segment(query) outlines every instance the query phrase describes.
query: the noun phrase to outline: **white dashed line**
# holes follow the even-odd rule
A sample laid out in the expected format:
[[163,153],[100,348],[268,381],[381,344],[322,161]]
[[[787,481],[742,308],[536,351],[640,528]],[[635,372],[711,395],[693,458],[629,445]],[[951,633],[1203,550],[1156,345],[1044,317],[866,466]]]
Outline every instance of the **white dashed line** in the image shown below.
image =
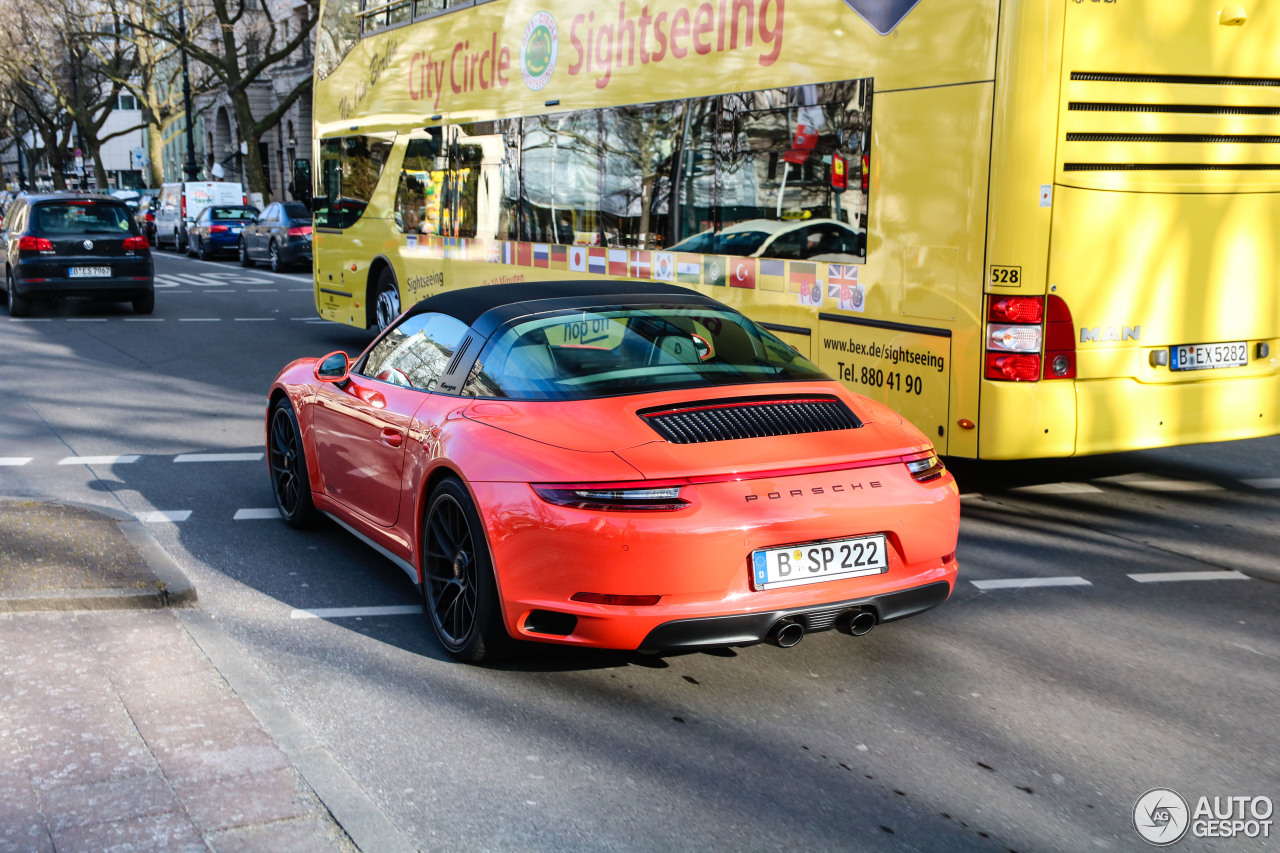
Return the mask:
[[145,523],[182,522],[187,520],[193,512],[189,510],[172,510],[170,511],[151,511],[139,513],[135,516],[138,520]]
[[135,463],[140,457],[137,455],[119,455],[115,456],[74,456],[61,459],[58,465],[106,465]]
[[981,590],[1004,589],[1016,589],[1036,587],[1051,587],[1092,585],[1091,582],[1081,577],[1068,576],[1068,577],[998,579],[990,580],[975,580],[970,582]]
[[254,293],[278,293],[280,289],[276,288],[270,288],[256,289],[250,288],[245,292]]
[[233,520],[262,520],[279,519],[280,515],[278,510],[273,507],[271,508],[258,508],[240,509],[236,511]]
[[66,318],[67,322],[107,322],[107,318]]
[[251,453],[217,453],[195,454],[182,454],[175,457],[173,461],[177,463],[233,462],[258,461],[262,459],[264,454],[259,452]]
[[403,605],[401,606],[366,607],[329,608],[319,608],[307,610],[295,609],[290,614],[290,619],[318,619],[375,616],[418,615],[423,613],[422,605]]
[[264,318],[234,318],[234,322],[273,322],[277,318],[269,317]]
[[1103,493],[1102,489],[1087,483],[1067,482],[1058,482],[1016,487],[1010,491],[1031,494],[1072,494]]
[[1241,480],[1242,483],[1256,489],[1280,489],[1280,478],[1263,478],[1261,479],[1247,479]]
[[126,322],[163,322],[165,318],[145,317],[127,317],[122,319]]
[[313,293],[315,288],[309,287],[307,288],[291,288],[289,292],[300,292]]
[[179,318],[179,322],[219,322],[222,318]]
[[1184,481],[1157,479],[1132,478],[1126,478],[1114,480],[1118,484],[1130,488],[1154,492],[1176,492],[1215,491],[1224,489],[1221,485],[1198,481]]
[[1234,580],[1246,580],[1250,577],[1235,570],[1224,570],[1220,571],[1198,571],[1155,573],[1146,573],[1128,574],[1131,579],[1140,583],[1187,581]]
[[10,317],[8,321],[12,322],[23,323],[46,322],[51,322],[51,318],[20,318]]
[[0,457],[0,466],[5,467],[12,467],[25,465],[33,461],[33,457]]

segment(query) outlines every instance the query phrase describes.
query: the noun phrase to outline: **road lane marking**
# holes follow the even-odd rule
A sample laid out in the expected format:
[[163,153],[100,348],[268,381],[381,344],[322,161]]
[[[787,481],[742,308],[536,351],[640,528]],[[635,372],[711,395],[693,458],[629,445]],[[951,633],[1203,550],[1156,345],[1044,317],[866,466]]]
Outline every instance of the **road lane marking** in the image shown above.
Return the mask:
[[1256,489],[1280,489],[1280,478],[1264,478],[1260,479],[1244,479],[1241,482]]
[[1035,587],[1081,586],[1092,585],[1091,582],[1081,577],[1069,576],[1065,577],[996,579],[990,580],[975,580],[970,582],[981,590],[1000,589],[1017,589]]
[[165,318],[145,317],[127,317],[122,319],[126,322],[163,322]]
[[307,610],[295,609],[290,613],[290,619],[319,619],[375,616],[422,615],[423,611],[422,605],[403,605],[399,606],[363,607],[329,608],[317,608]]
[[136,514],[136,518],[140,521],[145,523],[180,522],[187,521],[193,512],[189,510],[172,510],[168,511],[149,511]]
[[291,288],[289,292],[299,292],[314,293],[314,287],[308,287],[306,288]]
[[33,461],[33,457],[0,457],[0,466],[8,467],[25,465]]
[[221,318],[179,318],[179,322],[217,322],[221,321]]
[[175,457],[173,461],[177,463],[229,462],[248,461],[259,461],[265,455],[261,452],[248,452],[246,453],[212,453],[182,454]]
[[1217,571],[1194,571],[1155,573],[1139,573],[1127,575],[1133,580],[1142,583],[1186,581],[1231,580],[1248,580],[1249,576],[1233,570],[1221,570]]
[[245,292],[254,293],[278,293],[280,288],[266,288],[256,289],[250,288]]
[[51,318],[24,318],[8,317],[10,322],[24,323],[39,322],[51,322]]
[[278,510],[273,507],[271,508],[256,508],[238,509],[234,515],[233,520],[260,520],[279,519],[280,515]]
[[1221,485],[1200,481],[1185,481],[1164,479],[1138,474],[1112,478],[1108,478],[1106,482],[1130,488],[1154,492],[1179,492],[1224,490]]
[[1087,483],[1071,482],[1057,482],[1032,485],[1012,488],[1011,491],[1030,494],[1078,494],[1103,493],[1102,489]]
[[233,319],[236,322],[268,322],[277,320],[273,317],[257,318],[240,318],[238,317]]
[[136,455],[125,455],[107,456],[74,456],[61,459],[58,465],[73,465],[77,464],[88,465],[106,465],[135,463],[140,457]]
[[67,322],[107,322],[107,318],[66,318]]

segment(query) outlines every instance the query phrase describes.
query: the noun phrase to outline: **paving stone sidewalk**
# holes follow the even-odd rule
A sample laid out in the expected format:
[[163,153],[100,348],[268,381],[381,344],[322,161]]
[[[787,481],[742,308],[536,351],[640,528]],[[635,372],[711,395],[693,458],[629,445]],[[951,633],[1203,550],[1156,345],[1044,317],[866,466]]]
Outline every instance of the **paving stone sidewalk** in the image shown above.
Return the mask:
[[195,593],[170,560],[154,560],[158,546],[129,519],[82,507],[0,499],[0,851],[59,851],[353,851],[357,849],[290,760],[205,653],[169,604],[194,601]]

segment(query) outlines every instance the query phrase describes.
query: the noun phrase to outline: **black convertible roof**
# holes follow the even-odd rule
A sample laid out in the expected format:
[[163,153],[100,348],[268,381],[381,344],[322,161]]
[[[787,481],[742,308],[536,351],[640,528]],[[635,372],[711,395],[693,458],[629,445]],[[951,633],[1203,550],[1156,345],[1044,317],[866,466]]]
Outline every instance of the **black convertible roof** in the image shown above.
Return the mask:
[[[476,321],[491,310],[517,305],[516,310],[501,312],[508,317],[565,307],[661,301],[665,298],[700,301],[710,306],[720,306],[715,300],[687,288],[659,282],[625,281],[571,280],[567,281],[530,282],[464,287],[444,292],[421,300],[409,312],[410,316],[428,312],[448,314],[469,325],[475,325]],[[562,304],[534,305],[551,299]]]

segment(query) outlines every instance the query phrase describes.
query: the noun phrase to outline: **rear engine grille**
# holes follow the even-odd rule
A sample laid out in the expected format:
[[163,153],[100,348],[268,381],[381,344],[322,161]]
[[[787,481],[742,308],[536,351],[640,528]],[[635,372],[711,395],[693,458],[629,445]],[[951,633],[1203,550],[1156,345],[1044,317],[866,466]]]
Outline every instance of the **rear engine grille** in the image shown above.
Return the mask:
[[1069,74],[1063,173],[1183,173],[1183,178],[1164,177],[1156,180],[1196,181],[1186,173],[1205,172],[1206,186],[1221,186],[1224,178],[1210,178],[1211,173],[1279,173],[1280,169],[1276,116],[1280,116],[1272,91],[1280,86],[1280,78],[1075,71]]
[[838,398],[826,396],[792,397],[740,398],[695,402],[644,410],[637,412],[653,429],[669,442],[677,444],[700,443],[736,439],[771,437],[859,428],[862,424],[853,412]]

